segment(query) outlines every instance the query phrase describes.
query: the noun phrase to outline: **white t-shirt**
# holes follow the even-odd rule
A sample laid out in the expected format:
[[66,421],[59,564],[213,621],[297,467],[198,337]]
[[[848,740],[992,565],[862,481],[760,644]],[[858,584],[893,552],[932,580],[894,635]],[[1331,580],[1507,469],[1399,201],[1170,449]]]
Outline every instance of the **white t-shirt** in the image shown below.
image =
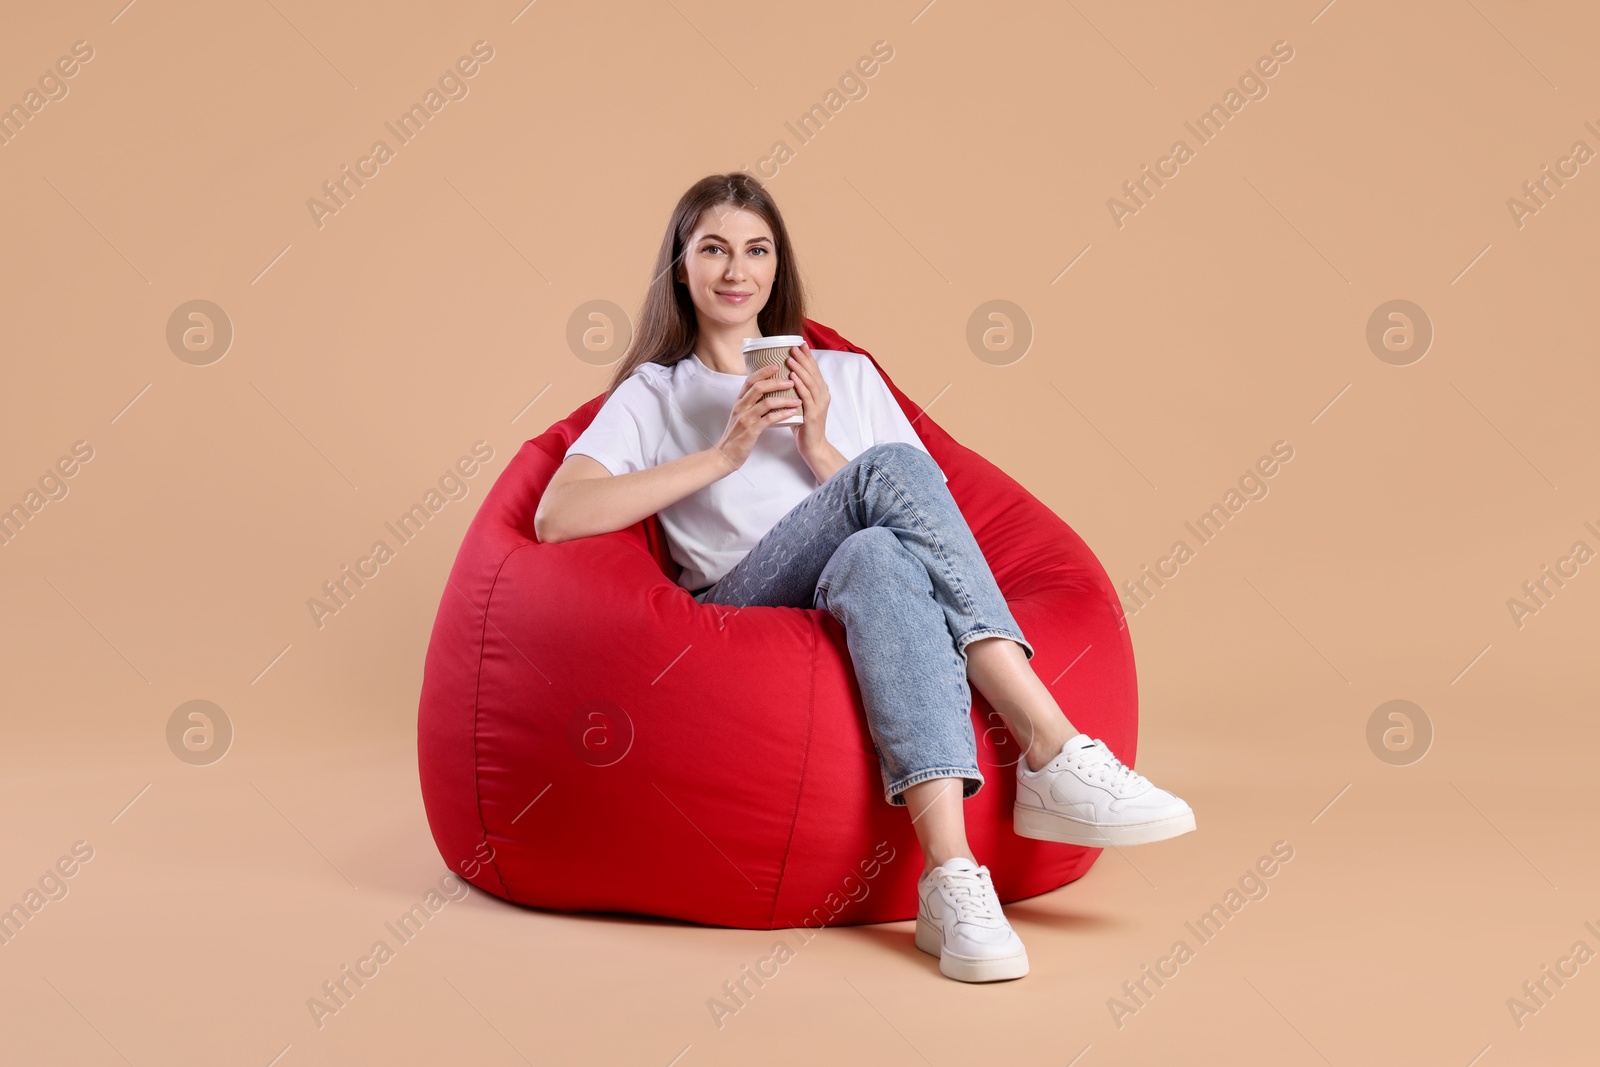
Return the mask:
[[[615,475],[631,473],[715,446],[725,430],[734,403],[744,387],[746,375],[719,372],[692,354],[670,367],[652,361],[639,365],[606,400],[590,424],[569,447],[564,455],[587,454]],[[763,535],[821,484],[799,453],[790,425],[765,429],[741,468],[659,511],[671,556],[684,568],[678,584],[695,591],[718,580],[750,551]],[[903,441],[928,452],[871,361],[859,353],[814,349],[813,354],[831,393],[825,431],[827,439],[849,461],[876,442]]]

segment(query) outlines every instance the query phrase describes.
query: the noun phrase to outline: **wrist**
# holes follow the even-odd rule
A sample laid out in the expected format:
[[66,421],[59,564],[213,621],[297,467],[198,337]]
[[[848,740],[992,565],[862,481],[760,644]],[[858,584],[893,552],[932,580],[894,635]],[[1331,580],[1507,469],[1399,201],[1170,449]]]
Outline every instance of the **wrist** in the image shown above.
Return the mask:
[[825,482],[847,462],[842,453],[828,441],[824,440],[823,444],[818,448],[809,450],[801,449],[802,458],[812,470],[819,483]]
[[717,480],[734,472],[738,466],[719,445],[714,445],[704,450],[702,454],[707,456],[706,462],[713,468]]

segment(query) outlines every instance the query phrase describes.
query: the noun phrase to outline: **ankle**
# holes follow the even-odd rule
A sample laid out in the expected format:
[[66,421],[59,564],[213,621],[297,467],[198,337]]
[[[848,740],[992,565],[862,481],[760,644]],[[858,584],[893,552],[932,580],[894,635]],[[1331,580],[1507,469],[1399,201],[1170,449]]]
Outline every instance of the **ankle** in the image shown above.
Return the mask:
[[1037,772],[1059,755],[1071,733],[1049,743],[1037,743],[1029,747],[1024,754],[1024,760],[1028,769],[1033,772]]
[[953,859],[958,857],[967,859],[976,865],[978,862],[969,847],[965,846],[939,852],[926,852],[921,877],[925,878],[937,867],[941,866]]

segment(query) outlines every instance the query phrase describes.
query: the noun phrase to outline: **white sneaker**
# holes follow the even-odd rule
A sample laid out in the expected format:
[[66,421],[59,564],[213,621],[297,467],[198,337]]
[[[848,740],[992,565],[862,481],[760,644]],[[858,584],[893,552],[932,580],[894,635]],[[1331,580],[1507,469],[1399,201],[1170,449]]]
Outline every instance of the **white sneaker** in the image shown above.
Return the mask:
[[1014,831],[1023,837],[1095,847],[1122,846],[1155,842],[1195,830],[1195,814],[1185,801],[1158,787],[1122,763],[1101,740],[1079,733],[1065,743],[1061,752],[1038,772],[1029,769],[1025,760],[1018,760]]
[[919,908],[916,923],[916,947],[939,958],[941,973],[958,981],[979,982],[1019,978],[1029,973],[1025,948],[1003,914],[988,869],[964,857],[956,857],[929,872],[918,881]]

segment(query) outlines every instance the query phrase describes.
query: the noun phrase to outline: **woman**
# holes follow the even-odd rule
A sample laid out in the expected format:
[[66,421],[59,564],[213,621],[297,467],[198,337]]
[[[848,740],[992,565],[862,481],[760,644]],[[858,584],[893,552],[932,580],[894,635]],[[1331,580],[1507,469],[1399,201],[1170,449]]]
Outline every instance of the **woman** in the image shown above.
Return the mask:
[[[1170,838],[1196,826],[1190,806],[1126,767],[1102,743],[1074,729],[1029,665],[1035,651],[1023,636],[938,468],[869,359],[851,353],[792,348],[784,381],[773,366],[746,375],[741,345],[745,338],[803,333],[804,301],[796,256],[778,207],[758,180],[737,172],[699,180],[679,201],[663,239],[635,343],[620,362],[593,423],[573,442],[543,496],[534,522],[540,541],[552,542],[621,529],[657,513],[682,573],[679,582],[700,604],[813,607],[829,611],[843,626],[890,804],[907,807],[926,860],[918,886],[917,945],[940,958],[941,973],[967,982],[1014,978],[1028,973],[1026,951],[1003,914],[987,868],[977,863],[965,838],[962,802],[980,789],[969,682],[981,691],[1025,748],[1019,764],[1016,828],[1028,837],[1095,846],[1135,844]],[[799,407],[803,423],[776,427]],[[798,399],[774,395],[792,387]]]

